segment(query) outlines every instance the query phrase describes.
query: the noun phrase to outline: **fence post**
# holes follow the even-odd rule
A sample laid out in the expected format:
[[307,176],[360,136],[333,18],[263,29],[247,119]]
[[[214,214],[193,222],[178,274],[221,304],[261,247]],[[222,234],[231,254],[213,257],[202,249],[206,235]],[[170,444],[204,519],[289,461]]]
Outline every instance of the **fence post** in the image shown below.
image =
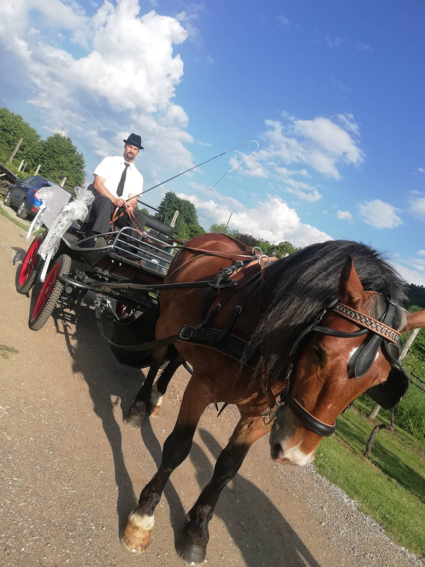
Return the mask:
[[20,138],[20,139],[15,148],[13,152],[8,161],[8,163],[12,163],[13,159],[15,156],[24,138]]
[[60,185],[62,187],[64,187],[65,182],[67,178],[68,177],[64,177],[61,182]]
[[34,175],[37,175],[40,169],[41,165],[42,164],[39,164],[36,169]]
[[179,214],[179,212],[177,209],[174,214],[173,218],[170,224],[171,227],[175,227],[176,221]]
[[[420,329],[413,329],[410,333],[403,347],[402,351],[398,360],[402,361],[407,354],[410,348],[416,337],[420,331]],[[380,405],[376,403],[370,413],[368,417],[371,419],[375,419],[381,407]]]

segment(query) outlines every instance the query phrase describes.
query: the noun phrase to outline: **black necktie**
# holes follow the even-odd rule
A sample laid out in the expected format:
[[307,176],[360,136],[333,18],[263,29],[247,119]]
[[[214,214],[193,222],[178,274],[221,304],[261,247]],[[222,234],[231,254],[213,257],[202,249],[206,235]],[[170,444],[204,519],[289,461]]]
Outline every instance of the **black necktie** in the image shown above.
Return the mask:
[[123,195],[124,186],[126,178],[127,170],[130,164],[126,163],[125,162],[125,167],[122,173],[122,174],[117,190],[117,196],[120,197]]

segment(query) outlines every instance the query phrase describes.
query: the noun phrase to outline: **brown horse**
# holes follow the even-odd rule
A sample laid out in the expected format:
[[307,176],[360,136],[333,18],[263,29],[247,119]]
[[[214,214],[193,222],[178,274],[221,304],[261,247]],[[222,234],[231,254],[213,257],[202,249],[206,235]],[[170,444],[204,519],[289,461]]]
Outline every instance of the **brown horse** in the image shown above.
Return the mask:
[[[277,395],[290,388],[287,402],[276,406],[270,441],[272,458],[282,464],[306,465],[312,461],[323,434],[332,433],[335,420],[352,401],[366,391],[383,383],[387,394],[391,387],[389,374],[396,361],[388,353],[387,338],[412,328],[425,326],[425,312],[409,314],[399,307],[404,299],[404,283],[393,269],[372,248],[353,242],[333,241],[308,247],[284,259],[270,263],[261,272],[260,261],[249,263],[232,276],[239,286],[222,290],[205,308],[205,289],[187,289],[162,292],[160,298],[160,316],[156,326],[156,338],[161,339],[179,333],[183,326],[197,326],[206,309],[211,316],[207,326],[222,329],[228,325],[236,308],[242,307],[239,317],[234,317],[231,334],[250,343],[241,361],[220,351],[215,344],[180,340],[176,344],[178,353],[165,381],[169,381],[175,369],[184,359],[192,364],[193,374],[186,388],[176,425],[164,444],[161,464],[157,473],[141,492],[138,506],[131,514],[121,534],[121,541],[128,550],[139,554],[148,547],[154,522],[154,512],[170,475],[188,456],[199,419],[209,404],[220,402],[237,405],[241,418],[227,445],[218,458],[212,478],[188,514],[189,520],[177,545],[177,553],[187,563],[198,564],[204,561],[209,538],[208,525],[221,492],[238,471],[251,445],[271,430],[262,420]],[[167,283],[212,280],[219,271],[247,254],[236,242],[222,235],[208,234],[194,238],[177,255],[170,268]],[[153,375],[157,371],[168,347],[156,351]],[[166,390],[158,384],[150,402],[158,408],[161,394]],[[341,311],[332,309],[339,297]],[[213,310],[218,302],[222,305],[221,311]],[[294,346],[297,342],[298,351],[294,360]],[[150,388],[155,377],[150,376]]]

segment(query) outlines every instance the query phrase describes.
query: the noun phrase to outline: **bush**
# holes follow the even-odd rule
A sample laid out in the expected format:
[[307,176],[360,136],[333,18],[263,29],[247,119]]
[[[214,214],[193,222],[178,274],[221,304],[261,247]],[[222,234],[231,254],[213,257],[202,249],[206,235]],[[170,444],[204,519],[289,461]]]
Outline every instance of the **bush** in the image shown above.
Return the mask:
[[413,385],[411,385],[406,395],[401,402],[395,409],[395,419],[398,426],[419,439],[424,438],[425,436],[425,393],[420,390]]

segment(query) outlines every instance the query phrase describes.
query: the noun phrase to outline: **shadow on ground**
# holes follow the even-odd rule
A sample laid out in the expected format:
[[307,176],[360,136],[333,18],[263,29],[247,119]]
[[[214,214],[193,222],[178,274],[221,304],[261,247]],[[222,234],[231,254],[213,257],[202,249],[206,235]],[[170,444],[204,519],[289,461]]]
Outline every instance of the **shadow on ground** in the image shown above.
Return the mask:
[[[63,335],[73,362],[73,371],[82,375],[88,385],[94,411],[101,421],[103,429],[111,447],[115,469],[115,481],[118,488],[117,509],[119,530],[136,504],[133,486],[124,462],[121,431],[114,415],[114,407],[120,401],[124,412],[128,409],[141,385],[144,376],[140,371],[119,364],[97,330],[93,310],[78,307],[72,311],[65,308],[57,308],[53,315],[57,332]],[[226,487],[216,509],[216,515],[224,521],[231,537],[240,550],[247,567],[275,564],[282,566],[319,566],[308,550],[271,500],[252,483],[238,474],[230,487]],[[170,521],[177,541],[186,520],[186,514],[180,498],[170,480],[164,492],[170,511]],[[197,480],[201,490],[211,477],[213,468],[206,453],[199,444],[194,443],[190,457],[195,467]],[[152,428],[149,420],[145,420],[141,430],[143,442],[158,467],[162,452],[162,447]],[[203,441],[216,460],[222,448],[209,432],[203,429],[200,432]],[[217,540],[212,539],[211,545],[220,545]]]

